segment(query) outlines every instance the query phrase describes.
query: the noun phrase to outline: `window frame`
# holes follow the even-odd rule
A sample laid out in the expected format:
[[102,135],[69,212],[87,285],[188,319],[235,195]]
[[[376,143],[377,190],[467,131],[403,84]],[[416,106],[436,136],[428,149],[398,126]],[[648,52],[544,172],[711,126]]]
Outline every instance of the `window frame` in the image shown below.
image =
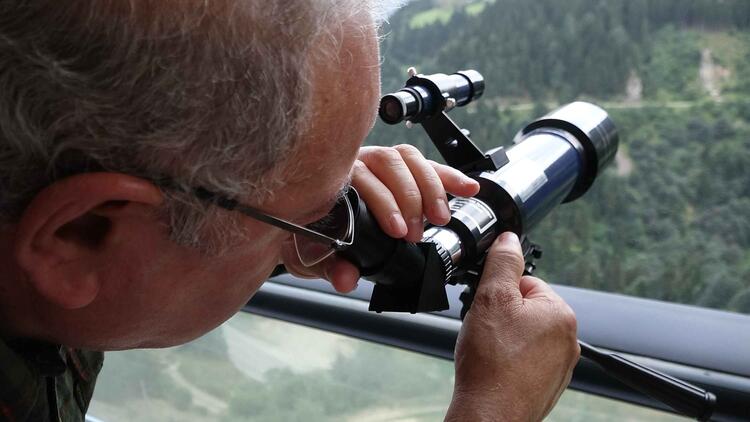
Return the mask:
[[[717,395],[717,405],[711,420],[722,421],[750,420],[750,316],[746,315],[558,285],[552,287],[568,302],[577,314],[580,339],[602,348],[620,352],[625,357],[700,386]],[[451,310],[428,314],[376,313],[367,310],[373,284],[362,279],[355,291],[347,295],[339,294],[324,280],[301,280],[288,274],[281,274],[267,281],[243,309],[244,311],[451,360],[460,325],[460,286],[447,286]],[[664,405],[628,387],[611,377],[591,361],[582,358],[575,368],[570,388],[580,391],[674,413]]]

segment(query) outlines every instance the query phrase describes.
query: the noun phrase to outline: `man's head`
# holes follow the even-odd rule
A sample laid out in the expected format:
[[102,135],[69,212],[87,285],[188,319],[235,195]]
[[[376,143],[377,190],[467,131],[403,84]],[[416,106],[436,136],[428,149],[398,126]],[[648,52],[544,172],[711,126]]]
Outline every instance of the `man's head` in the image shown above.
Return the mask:
[[[169,345],[188,340],[221,323],[239,308],[258,287],[278,261],[289,235],[270,226],[203,204],[187,192],[197,185],[257,206],[268,213],[303,224],[319,218],[346,180],[360,143],[371,126],[378,94],[378,53],[370,5],[354,0],[266,2],[225,0],[190,3],[175,1],[79,1],[63,9],[52,2],[0,3],[0,269],[0,314],[7,323],[0,329],[15,335],[34,336],[75,346],[110,348]],[[178,185],[165,189],[156,182],[168,178]]]

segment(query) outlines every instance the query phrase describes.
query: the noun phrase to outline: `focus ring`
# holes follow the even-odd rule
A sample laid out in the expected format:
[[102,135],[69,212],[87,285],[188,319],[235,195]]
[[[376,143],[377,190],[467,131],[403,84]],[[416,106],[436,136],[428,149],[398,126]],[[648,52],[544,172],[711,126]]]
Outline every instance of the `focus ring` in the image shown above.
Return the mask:
[[425,242],[429,242],[434,244],[439,255],[443,263],[443,267],[445,271],[445,281],[447,282],[451,277],[455,271],[455,267],[452,260],[450,253],[438,242],[434,240],[432,236],[431,236],[423,240]]

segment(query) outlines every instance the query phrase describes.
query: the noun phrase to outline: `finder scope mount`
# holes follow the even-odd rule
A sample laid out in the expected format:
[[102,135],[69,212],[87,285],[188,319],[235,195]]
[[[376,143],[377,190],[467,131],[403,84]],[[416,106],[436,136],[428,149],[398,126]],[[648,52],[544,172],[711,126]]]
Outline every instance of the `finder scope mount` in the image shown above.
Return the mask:
[[[407,125],[421,124],[447,164],[476,179],[480,185],[480,192],[473,198],[454,198],[449,201],[451,220],[446,226],[427,226],[422,241],[415,244],[391,238],[382,231],[362,200],[357,198],[353,201],[355,240],[351,247],[337,253],[359,267],[362,276],[376,283],[370,302],[370,311],[428,312],[448,309],[445,283],[468,285],[461,297],[463,303],[462,316],[469,310],[489,246],[502,232],[513,231],[521,238],[526,274],[531,274],[536,266],[535,260],[541,257],[541,248],[529,240],[527,233],[559,204],[577,199],[589,189],[604,167],[613,160],[618,146],[618,134],[606,111],[585,101],[570,103],[529,124],[516,135],[513,145],[507,148],[497,147],[483,153],[471,140],[469,131],[461,128],[448,117],[446,112],[469,103],[484,93],[484,78],[475,70],[460,71],[451,75],[442,74],[422,75],[411,68],[404,88],[381,98],[379,114],[384,123],[395,124],[405,121]],[[680,413],[702,420],[708,420],[715,404],[716,396],[695,386],[579,341],[583,356],[602,366],[607,372],[634,388],[668,405]]]

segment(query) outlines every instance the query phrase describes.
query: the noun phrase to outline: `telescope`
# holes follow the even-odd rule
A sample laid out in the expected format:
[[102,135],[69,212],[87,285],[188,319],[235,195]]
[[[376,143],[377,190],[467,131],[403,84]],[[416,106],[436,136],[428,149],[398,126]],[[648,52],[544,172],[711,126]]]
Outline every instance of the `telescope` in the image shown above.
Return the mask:
[[[513,231],[521,240],[525,263],[525,274],[532,274],[542,253],[541,248],[529,240],[528,233],[560,204],[572,201],[584,194],[614,157],[618,146],[618,133],[612,120],[602,108],[588,102],[575,102],[565,105],[530,123],[517,134],[509,148],[499,146],[483,152],[471,140],[469,131],[461,128],[449,118],[447,112],[470,103],[484,93],[484,77],[474,69],[448,74],[421,75],[411,68],[405,87],[381,98],[379,116],[387,124],[405,123],[410,126],[421,124],[447,164],[480,182],[480,192],[472,198],[455,197],[449,200],[451,219],[446,226],[426,226],[421,242],[414,243],[391,238],[382,231],[364,203],[352,189],[350,200],[353,208],[355,237],[352,245],[336,253],[357,266],[362,276],[375,283],[369,309],[378,312],[429,312],[449,309],[445,284],[462,284],[467,286],[462,296],[462,318],[470,307],[488,249],[497,236],[506,231]],[[716,400],[713,394],[685,382],[579,341],[582,356],[599,364],[609,373],[634,388],[668,405],[680,413],[701,420],[709,420]]]
[[[448,309],[445,283],[467,285],[471,290],[478,281],[487,249],[501,232],[514,231],[522,241],[527,273],[533,273],[535,260],[541,256],[541,249],[529,240],[528,233],[559,204],[574,200],[587,191],[603,168],[613,160],[619,142],[615,126],[605,111],[591,103],[577,102],[566,105],[526,126],[516,137],[512,148],[497,147],[483,153],[471,140],[469,131],[460,128],[447,116],[447,111],[467,104],[481,96],[484,91],[484,79],[477,71],[469,70],[452,74],[417,75],[413,70],[404,88],[381,99],[379,113],[382,120],[392,125],[404,121],[410,124],[421,124],[447,163],[478,181],[480,192],[472,198],[453,198],[448,202],[452,217],[446,226],[427,226],[422,241],[415,244],[390,238],[379,229],[361,200],[353,201],[355,241],[353,245],[339,254],[358,266],[363,277],[376,283],[370,305],[372,311],[430,312]],[[465,309],[471,304],[467,299]]]

